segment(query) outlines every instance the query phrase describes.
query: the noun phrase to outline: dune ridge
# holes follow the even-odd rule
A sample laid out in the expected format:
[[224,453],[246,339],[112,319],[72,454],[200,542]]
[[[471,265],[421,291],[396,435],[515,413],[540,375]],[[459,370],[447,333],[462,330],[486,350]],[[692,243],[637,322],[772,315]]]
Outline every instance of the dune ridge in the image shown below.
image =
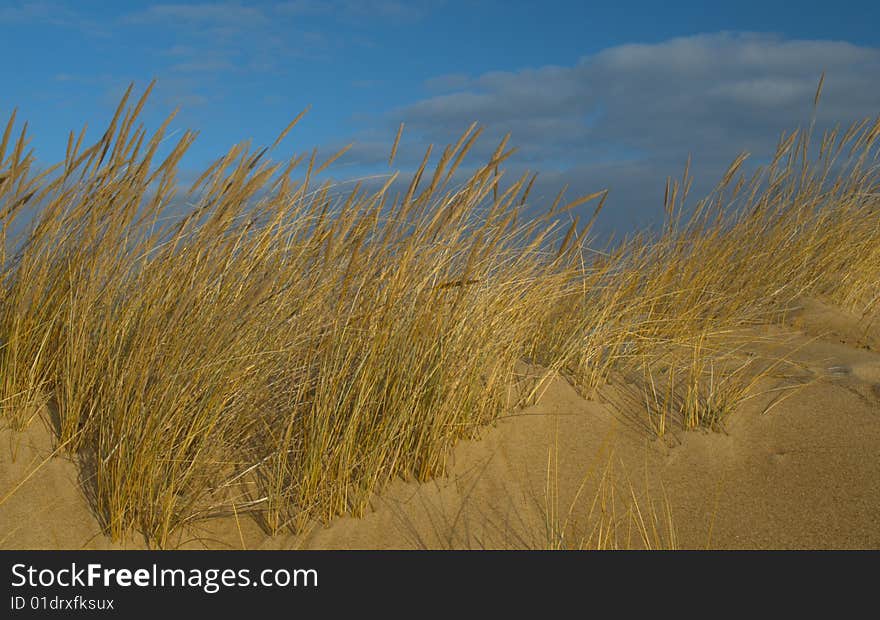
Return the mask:
[[[0,305],[0,419],[11,451],[0,502],[4,543],[187,546],[209,539],[235,545],[397,546],[406,532],[415,546],[525,547],[877,546],[863,509],[876,501],[876,314],[880,304],[879,117],[813,137],[813,127],[783,134],[771,163],[747,175],[740,155],[709,196],[691,203],[689,169],[666,185],[664,227],[598,247],[590,232],[609,195],[605,190],[568,200],[562,190],[541,216],[529,199],[534,175],[507,180],[502,166],[513,153],[504,138],[488,161],[467,174],[459,170],[481,130],[472,125],[429,171],[430,147],[413,179],[392,197],[395,173],[376,191],[315,181],[345,150],[321,162],[315,152],[275,164],[268,157],[301,118],[296,118],[267,149],[236,145],[181,193],[176,171],[195,135],[187,131],[160,163],[154,162],[173,115],[151,136],[136,122],[153,85],[131,106],[128,90],[102,139],[88,148],[72,131],[64,163],[37,173],[25,130],[13,140],[14,113],[0,141],[0,208],[3,272]],[[56,504],[30,490],[43,472],[80,490],[58,493],[60,509],[73,511],[76,536],[66,540],[51,524],[28,537],[20,528],[29,498],[51,512]],[[424,511],[378,506],[417,489]],[[182,215],[165,211],[182,196],[192,207]],[[9,232],[30,217],[20,236]]]
[[[727,432],[679,432],[661,441],[610,405],[582,398],[564,379],[553,380],[537,404],[500,419],[478,439],[461,442],[454,450],[449,475],[427,482],[398,480],[371,500],[371,508],[362,518],[339,517],[326,524],[312,523],[304,533],[270,536],[246,515],[204,521],[182,532],[172,548],[198,549],[451,548],[465,549],[640,548],[880,548],[880,465],[875,457],[880,441],[880,352],[839,342],[843,325],[856,330],[859,322],[826,304],[808,302],[791,327],[778,327],[804,345],[791,360],[799,364],[801,374],[781,381],[805,386],[792,397],[765,414],[772,392],[743,406],[731,420]],[[146,548],[146,541],[134,537],[117,544],[104,534],[76,484],[77,466],[56,455],[0,507],[3,548]],[[52,435],[43,427],[33,424],[24,435],[4,433],[0,490],[10,489],[52,452]],[[12,441],[18,446],[15,462],[10,459]],[[875,327],[868,336],[875,339],[880,333]],[[618,494],[612,507],[611,490]]]

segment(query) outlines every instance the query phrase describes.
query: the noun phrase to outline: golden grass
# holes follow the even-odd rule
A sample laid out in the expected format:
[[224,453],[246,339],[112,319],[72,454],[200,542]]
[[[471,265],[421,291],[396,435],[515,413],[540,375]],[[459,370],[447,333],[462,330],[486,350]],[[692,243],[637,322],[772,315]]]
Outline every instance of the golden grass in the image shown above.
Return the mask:
[[[596,460],[584,475],[577,489],[564,510],[559,487],[559,455],[558,442],[548,452],[546,483],[542,513],[545,523],[545,535],[538,548],[548,550],[674,550],[678,548],[672,507],[661,483],[662,498],[655,500],[651,494],[647,468],[645,472],[644,491],[638,491],[626,473],[625,463],[615,461],[613,450],[603,447],[596,456]],[[592,499],[586,504],[583,492],[588,485],[595,488]],[[596,467],[604,457],[604,466]]]
[[[444,151],[433,173],[427,170],[430,149],[403,196],[389,197],[393,175],[379,191],[365,192],[358,183],[348,194],[313,179],[341,154],[319,163],[316,153],[276,165],[244,144],[235,146],[180,196],[176,169],[195,136],[187,131],[161,163],[154,160],[171,118],[151,137],[135,123],[152,85],[132,107],[126,94],[102,139],[88,148],[71,132],[65,162],[36,175],[25,131],[13,139],[14,114],[0,142],[0,211],[3,276],[0,306],[0,401],[5,424],[21,429],[46,410],[62,445],[81,463],[85,491],[106,531],[117,540],[135,528],[158,547],[185,524],[213,515],[251,513],[271,532],[366,509],[370,496],[396,475],[425,480],[443,471],[451,447],[515,405],[507,398],[516,363],[525,358],[564,375],[587,394],[616,372],[642,372],[652,419],[680,416],[688,428],[717,425],[754,384],[751,361],[734,367],[724,339],[741,327],[777,320],[803,295],[821,295],[849,308],[868,313],[880,303],[880,242],[876,154],[880,118],[826,134],[812,158],[809,131],[784,136],[771,165],[746,181],[739,157],[713,193],[690,211],[684,204],[691,177],[668,183],[665,227],[658,235],[639,234],[601,252],[589,245],[589,229],[608,195],[601,191],[562,205],[562,193],[543,217],[523,219],[534,177],[522,176],[504,189],[502,165],[512,152],[504,139],[488,162],[453,187],[450,180],[480,133],[474,126]],[[587,227],[564,221],[587,200],[598,204]],[[33,223],[19,239],[7,238],[14,221],[28,210]],[[165,211],[182,196],[193,208],[181,217]],[[671,391],[664,397],[660,368],[665,366]],[[400,126],[389,161],[393,161],[404,128]],[[300,181],[291,175],[305,164]]]
[[[649,409],[674,409],[688,428],[717,425],[755,385],[758,365],[764,375],[779,365],[735,360],[747,342],[742,342],[743,328],[780,320],[805,296],[820,296],[866,317],[880,305],[880,231],[877,150],[880,117],[856,123],[842,135],[838,129],[826,132],[820,144],[811,151],[811,130],[783,135],[771,163],[748,178],[740,172],[746,153],[736,159],[713,192],[689,212],[683,204],[692,181],[686,168],[682,181],[667,181],[665,226],[658,235],[637,234],[612,250],[584,260],[580,290],[570,292],[558,305],[556,317],[541,344],[572,383],[588,395],[600,387],[614,370],[642,373]],[[657,376],[665,368],[665,379]]]
[[446,151],[427,185],[421,182],[424,164],[401,199],[387,200],[390,181],[378,192],[335,196],[330,185],[311,187],[311,178],[321,169],[313,153],[301,183],[290,179],[298,159],[282,170],[237,145],[200,178],[185,196],[195,207],[185,218],[162,219],[176,188],[176,165],[194,137],[187,133],[158,167],[152,160],[168,122],[149,140],[133,124],[144,98],[132,110],[122,103],[102,140],[84,151],[72,145],[56,179],[28,177],[33,157],[23,156],[24,136],[3,161],[4,232],[37,186],[42,204],[32,227],[5,263],[0,321],[3,413],[8,424],[20,428],[48,405],[59,439],[78,456],[93,509],[114,539],[134,526],[154,545],[165,545],[171,532],[190,521],[214,514],[253,511],[270,531],[365,508],[370,495],[396,474],[425,480],[443,470],[450,447],[504,411],[515,363],[529,350],[542,322],[542,313],[569,283],[574,248],[548,250],[557,226],[554,220],[517,224],[526,178],[493,200],[487,197],[497,185],[496,166],[509,156],[502,143],[490,162],[455,189],[445,189],[473,131]]

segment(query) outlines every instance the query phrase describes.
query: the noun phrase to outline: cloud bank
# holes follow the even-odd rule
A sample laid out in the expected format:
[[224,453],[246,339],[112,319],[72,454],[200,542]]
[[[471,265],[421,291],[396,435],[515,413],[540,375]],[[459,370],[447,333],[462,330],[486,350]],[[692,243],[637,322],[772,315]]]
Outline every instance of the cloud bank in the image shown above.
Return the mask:
[[659,216],[665,176],[679,176],[690,153],[694,157],[697,180],[694,193],[709,191],[738,152],[749,151],[755,161],[771,156],[781,131],[808,125],[821,72],[827,73],[817,116],[818,129],[880,114],[880,50],[836,41],[789,40],[766,34],[724,32],[671,39],[662,43],[621,45],[582,58],[571,66],[550,66],[472,76],[461,75],[433,76],[424,83],[428,97],[390,111],[385,122],[390,127],[402,121],[418,142],[450,143],[473,121],[479,121],[487,130],[480,157],[490,152],[503,134],[511,131],[513,144],[521,149],[515,161],[543,172],[544,189],[568,183],[573,191],[586,192],[610,186],[611,224],[620,229],[649,222]]

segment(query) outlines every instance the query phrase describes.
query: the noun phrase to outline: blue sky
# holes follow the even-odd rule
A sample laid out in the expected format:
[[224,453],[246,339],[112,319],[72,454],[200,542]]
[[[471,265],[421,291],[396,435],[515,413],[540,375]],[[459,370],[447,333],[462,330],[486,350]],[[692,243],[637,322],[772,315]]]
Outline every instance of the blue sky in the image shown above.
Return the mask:
[[487,154],[507,131],[520,151],[508,165],[512,174],[527,168],[541,173],[539,188],[548,201],[563,183],[575,194],[610,187],[608,226],[622,228],[651,221],[659,214],[665,177],[679,175],[689,153],[696,160],[697,192],[708,189],[738,152],[748,149],[757,159],[769,155],[781,131],[807,122],[819,73],[827,72],[819,125],[880,115],[880,3],[874,2],[561,2],[417,0],[298,0],[251,2],[0,1],[0,118],[6,119],[14,106],[29,124],[37,157],[51,163],[63,156],[67,133],[88,122],[96,139],[129,81],[142,89],[154,76],[159,82],[143,120],[154,126],[176,106],[182,110],[173,127],[198,129],[202,133],[183,164],[195,171],[235,143],[252,137],[256,144],[269,144],[288,121],[310,104],[311,112],[276,154],[280,158],[318,146],[327,153],[353,140],[356,145],[335,170],[338,178],[382,169],[399,122],[408,126],[396,168],[413,169],[428,142],[443,145],[454,140],[474,120],[487,128],[479,155]]

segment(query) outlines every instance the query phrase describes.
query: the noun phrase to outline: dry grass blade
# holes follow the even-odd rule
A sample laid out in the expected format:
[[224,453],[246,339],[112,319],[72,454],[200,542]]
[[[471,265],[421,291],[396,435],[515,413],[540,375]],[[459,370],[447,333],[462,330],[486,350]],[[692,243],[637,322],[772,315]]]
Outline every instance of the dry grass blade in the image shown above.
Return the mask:
[[[214,515],[249,513],[272,532],[367,509],[371,496],[397,475],[424,480],[443,472],[452,447],[507,411],[516,366],[525,359],[565,378],[590,395],[612,375],[636,376],[655,431],[663,435],[674,416],[687,428],[719,427],[768,370],[744,351],[757,340],[731,344],[730,335],[779,320],[802,296],[817,296],[864,313],[880,304],[880,229],[877,225],[880,122],[864,122],[826,136],[816,160],[809,160],[809,131],[782,136],[770,166],[746,180],[744,155],[736,159],[711,195],[690,207],[691,171],[667,185],[665,226],[655,234],[636,234],[613,246],[593,248],[590,231],[609,194],[602,190],[562,205],[564,189],[544,215],[519,221],[536,177],[523,176],[504,189],[507,138],[452,191],[442,193],[481,133],[474,125],[445,150],[427,185],[416,194],[430,157],[430,149],[401,197],[389,198],[394,176],[372,191],[359,183],[346,195],[330,182],[312,188],[312,180],[346,152],[345,148],[318,166],[315,150],[300,181],[290,176],[303,157],[273,165],[267,155],[303,116],[298,116],[266,150],[237,144],[200,175],[184,196],[178,189],[177,168],[196,135],[186,131],[162,163],[153,162],[173,115],[150,137],[135,124],[151,87],[130,107],[130,88],[100,140],[87,148],[70,133],[60,175],[36,173],[25,127],[9,151],[16,125],[14,111],[0,141],[0,215],[3,247],[0,312],[0,418],[6,426],[22,429],[47,405],[61,445],[78,459],[93,509],[114,539],[138,529],[155,546],[167,546],[181,527]],[[658,515],[629,488],[608,481],[594,503],[594,526],[586,546],[613,547],[626,543],[613,524],[626,523],[646,547],[667,546]],[[573,210],[598,197],[599,203],[584,229]],[[7,238],[15,219],[27,216],[31,225],[14,239]],[[183,197],[193,209],[179,216],[164,213]],[[393,164],[403,132],[400,126],[388,161]]]

